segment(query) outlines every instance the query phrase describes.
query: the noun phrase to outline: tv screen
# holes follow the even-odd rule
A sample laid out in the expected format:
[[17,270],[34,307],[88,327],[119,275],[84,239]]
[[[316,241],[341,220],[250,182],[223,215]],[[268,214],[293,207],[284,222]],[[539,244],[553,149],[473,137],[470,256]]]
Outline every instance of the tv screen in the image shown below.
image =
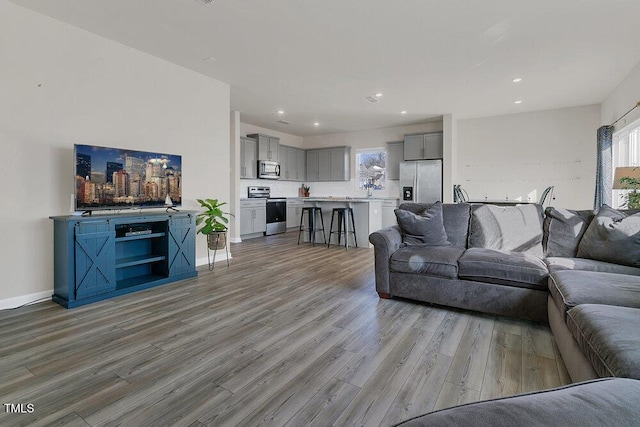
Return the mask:
[[182,187],[182,175],[181,156],[163,153],[75,144],[74,154],[75,160],[75,206],[77,211],[175,206],[181,205]]

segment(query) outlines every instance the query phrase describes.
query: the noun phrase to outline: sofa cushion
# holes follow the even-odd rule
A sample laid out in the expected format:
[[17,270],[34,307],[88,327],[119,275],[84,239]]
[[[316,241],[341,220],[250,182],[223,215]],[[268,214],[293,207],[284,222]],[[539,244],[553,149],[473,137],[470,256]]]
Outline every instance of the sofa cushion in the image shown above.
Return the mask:
[[567,325],[576,341],[599,375],[603,377],[612,376],[633,378],[640,379],[640,334],[637,329],[640,322],[640,309],[607,305],[589,304],[580,304],[567,312]]
[[423,245],[436,246],[449,245],[444,227],[442,212],[442,203],[436,202],[430,207],[417,214],[410,211],[399,209],[394,210],[403,238],[403,243],[410,245]]
[[541,205],[529,204],[527,205],[506,207],[490,205],[473,205],[472,210],[469,233],[469,247],[519,252],[542,258],[543,254],[542,250],[543,218]]
[[394,272],[424,274],[454,279],[458,277],[458,260],[463,253],[464,249],[451,246],[438,246],[410,245],[401,248],[394,252],[390,260],[390,270]]
[[550,273],[566,270],[576,270],[624,274],[640,276],[640,268],[594,260],[579,258],[572,258],[550,257],[544,259]]
[[545,216],[543,226],[543,249],[547,257],[575,257],[577,253],[579,244],[582,237],[595,215],[594,210],[579,210],[557,209],[549,206],[545,211]]
[[[466,203],[460,203],[458,204],[442,204],[443,220],[445,231],[447,235],[447,240],[454,246],[465,248],[467,247],[467,235],[468,235],[471,205]],[[414,203],[404,203],[399,206],[399,209],[408,210],[414,213],[418,214],[427,209],[433,204]]]
[[636,267],[640,267],[640,213],[630,215],[603,205],[592,221],[581,239],[576,256],[580,257]]
[[543,261],[538,258],[520,252],[477,248],[469,248],[458,260],[459,270],[458,274],[461,278],[488,283],[504,284],[535,289],[545,289],[548,271]]
[[637,424],[640,414],[640,381],[626,378],[604,378],[569,385],[553,389],[471,403],[439,410],[402,422],[396,426],[410,427],[429,426],[433,427],[450,426],[560,426],[628,426]]
[[564,270],[552,273],[549,278],[549,290],[556,305],[566,318],[566,312],[577,305],[584,304],[598,304],[622,306],[640,308],[640,276],[634,276],[622,274]]

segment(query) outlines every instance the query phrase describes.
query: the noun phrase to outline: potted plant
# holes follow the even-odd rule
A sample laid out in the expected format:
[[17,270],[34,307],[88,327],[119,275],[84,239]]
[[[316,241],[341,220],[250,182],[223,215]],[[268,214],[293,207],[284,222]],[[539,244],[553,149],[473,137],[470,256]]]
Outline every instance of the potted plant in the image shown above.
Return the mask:
[[624,207],[627,209],[636,209],[640,208],[640,192],[638,191],[640,186],[640,179],[630,176],[620,177],[619,181],[622,185],[622,189],[629,190],[624,196],[626,200]]
[[196,232],[206,235],[209,249],[224,249],[226,246],[226,237],[228,218],[224,215],[233,215],[227,212],[223,212],[221,208],[227,202],[220,202],[216,199],[196,199],[205,210],[204,212],[200,213],[196,216],[196,226],[202,225]]
[[302,196],[305,197],[309,197],[310,193],[310,187],[304,184],[302,184],[301,188],[302,192]]

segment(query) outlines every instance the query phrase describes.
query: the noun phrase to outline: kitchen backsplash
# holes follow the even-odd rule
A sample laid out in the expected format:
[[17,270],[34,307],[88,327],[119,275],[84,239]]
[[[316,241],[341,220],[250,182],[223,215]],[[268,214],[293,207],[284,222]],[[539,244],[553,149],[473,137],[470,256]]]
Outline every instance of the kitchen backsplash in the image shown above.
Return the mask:
[[[310,195],[316,197],[339,196],[360,197],[367,197],[367,190],[358,188],[358,182],[355,178],[347,182],[346,181],[332,182],[305,182],[310,188]],[[240,188],[241,192],[240,197],[247,197],[247,188],[250,186],[267,186],[271,188],[271,197],[298,197],[298,190],[303,183],[298,182],[271,180],[248,180],[242,179]],[[387,180],[385,190],[373,190],[373,197],[399,197],[399,181],[395,180]]]

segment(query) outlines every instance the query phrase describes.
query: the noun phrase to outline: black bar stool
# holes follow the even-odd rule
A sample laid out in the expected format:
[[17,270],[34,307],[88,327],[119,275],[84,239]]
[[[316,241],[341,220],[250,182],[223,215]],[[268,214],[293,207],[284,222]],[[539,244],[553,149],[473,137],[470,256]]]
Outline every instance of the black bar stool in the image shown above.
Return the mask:
[[[333,208],[329,236],[327,247],[330,247],[332,233],[338,235],[338,244],[340,244],[342,234],[344,234],[344,241],[345,249],[348,249],[348,242],[349,234],[353,234],[355,245],[357,248],[357,240],[353,213],[353,209],[349,207],[343,208]],[[336,212],[338,216],[338,231],[333,231],[333,223]],[[349,230],[349,216],[351,219],[351,230]]]
[[[313,246],[315,246],[316,237],[316,233],[321,231],[324,243],[327,243],[324,226],[322,211],[320,207],[303,207],[302,209],[299,228],[298,244],[299,246],[301,234],[306,231],[310,232],[309,233],[309,239],[312,243]],[[303,223],[305,212],[307,213],[308,217],[308,228],[303,228]],[[319,214],[320,218],[321,227],[319,229],[317,226],[316,215]]]

